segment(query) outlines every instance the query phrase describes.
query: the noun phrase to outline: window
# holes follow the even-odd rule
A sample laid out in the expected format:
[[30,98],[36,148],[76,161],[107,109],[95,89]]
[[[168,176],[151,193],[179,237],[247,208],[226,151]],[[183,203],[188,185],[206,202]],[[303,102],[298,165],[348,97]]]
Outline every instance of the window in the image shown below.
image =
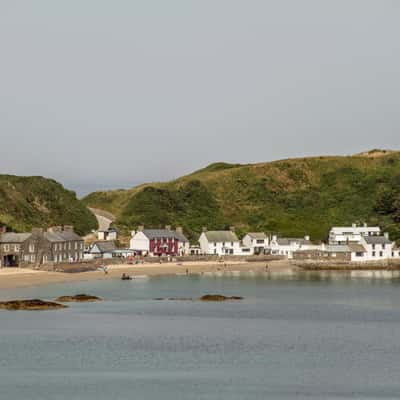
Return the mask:
[[375,250],[375,244],[373,244],[372,247],[373,250]]
[[231,244],[232,248],[234,245],[234,243],[232,241]]
[[8,250],[10,249],[8,244],[5,244],[4,247],[4,251],[6,252],[10,251]]
[[255,241],[257,242],[255,243],[260,244],[264,244],[264,240],[260,239],[259,239]]
[[20,249],[20,245],[19,244],[15,244],[14,247],[14,249],[17,253]]
[[380,251],[379,254],[380,257],[383,257],[383,251]]
[[363,253],[361,252],[356,252],[356,257],[363,257]]
[[374,257],[376,256],[376,252],[374,250],[372,253],[373,258]]
[[386,244],[382,244],[382,249],[384,250],[386,248]]
[[34,244],[30,244],[29,247],[29,251],[30,253],[34,253],[35,251],[35,245]]

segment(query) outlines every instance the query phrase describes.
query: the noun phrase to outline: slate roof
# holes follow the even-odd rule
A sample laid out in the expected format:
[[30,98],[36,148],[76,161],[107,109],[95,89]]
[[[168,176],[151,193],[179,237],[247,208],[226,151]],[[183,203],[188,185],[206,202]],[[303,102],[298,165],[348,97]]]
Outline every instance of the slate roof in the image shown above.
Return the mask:
[[206,237],[209,242],[235,242],[239,241],[238,237],[237,236],[234,232],[230,231],[208,231],[204,232]]
[[83,239],[78,235],[74,232],[70,231],[59,231],[55,232],[45,232],[44,234],[45,238],[51,242],[56,242],[75,241],[82,241]]
[[349,243],[348,247],[349,247],[352,252],[362,253],[366,252],[366,249],[360,244],[353,243]]
[[351,249],[349,245],[329,245],[325,246],[325,251],[327,252],[338,253],[347,253],[351,252]]
[[174,239],[175,239],[182,242],[188,242],[188,239],[186,238],[184,234],[172,230],[164,229],[145,229],[141,232],[149,239],[161,238]]
[[312,244],[312,242],[303,238],[278,238],[277,241],[278,245],[285,246],[287,246],[294,242],[299,243],[302,245],[308,244]]
[[251,232],[247,233],[251,238],[256,239],[267,239],[267,237],[265,233],[261,232]]
[[1,234],[0,238],[0,242],[5,243],[22,243],[26,240],[31,237],[32,233],[18,233],[8,232],[10,233],[5,233]]
[[367,244],[392,244],[392,241],[391,241],[387,238],[384,236],[367,236],[363,237]]
[[99,241],[93,243],[92,248],[95,246],[97,246],[97,247],[101,253],[111,252],[117,249],[117,248],[114,242],[112,241]]

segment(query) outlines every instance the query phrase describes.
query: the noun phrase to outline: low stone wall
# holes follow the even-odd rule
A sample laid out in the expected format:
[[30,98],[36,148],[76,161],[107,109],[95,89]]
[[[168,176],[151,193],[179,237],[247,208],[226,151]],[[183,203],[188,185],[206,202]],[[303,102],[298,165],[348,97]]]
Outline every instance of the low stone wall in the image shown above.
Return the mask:
[[400,259],[395,260],[376,261],[364,262],[340,262],[318,261],[298,261],[292,262],[292,266],[293,265],[300,268],[304,270],[314,271],[323,270],[380,270],[378,269],[387,270],[400,270]]

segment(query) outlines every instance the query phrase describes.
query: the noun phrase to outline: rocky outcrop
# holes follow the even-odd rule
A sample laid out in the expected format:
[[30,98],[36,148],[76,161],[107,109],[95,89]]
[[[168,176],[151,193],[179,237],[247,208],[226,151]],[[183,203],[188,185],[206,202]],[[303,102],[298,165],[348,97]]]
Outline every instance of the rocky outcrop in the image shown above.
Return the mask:
[[235,296],[227,296],[216,294],[208,294],[210,295],[205,295],[199,298],[199,299],[188,298],[182,297],[184,298],[155,298],[152,300],[163,301],[161,300],[178,301],[195,301],[195,300],[207,302],[217,302],[228,301],[241,300],[245,299],[243,297]]
[[219,302],[226,301],[239,300],[243,300],[243,297],[236,296],[232,296],[228,297],[223,295],[215,294],[209,294],[204,296],[203,296],[199,299],[200,301],[211,302]]
[[27,300],[16,300],[0,302],[0,309],[13,311],[20,310],[26,310],[30,311],[37,310],[53,310],[67,308],[67,306],[58,303],[45,301],[38,299],[29,299]]
[[57,298],[56,301],[59,302],[63,303],[68,302],[91,302],[102,301],[102,299],[98,297],[85,294],[76,294],[78,295],[70,296],[62,296]]

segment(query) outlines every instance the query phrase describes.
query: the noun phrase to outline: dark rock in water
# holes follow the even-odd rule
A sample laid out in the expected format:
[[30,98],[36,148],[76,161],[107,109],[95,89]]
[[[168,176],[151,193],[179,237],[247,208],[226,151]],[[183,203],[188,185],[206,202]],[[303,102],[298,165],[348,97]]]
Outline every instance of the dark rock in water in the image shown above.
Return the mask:
[[9,310],[26,310],[30,311],[37,310],[51,310],[67,308],[67,306],[58,303],[45,301],[38,299],[30,299],[26,300],[17,300],[0,302],[0,309]]
[[168,298],[168,300],[173,301],[193,301],[193,298],[187,298],[181,297],[183,298]]
[[[235,300],[243,300],[243,297],[235,296],[228,297],[226,296],[215,294],[211,294],[209,295],[205,295],[198,299],[199,301],[212,302],[232,301]],[[196,299],[183,297],[179,298],[175,298],[171,297],[172,298],[154,298],[153,300],[161,301],[165,300],[172,301],[193,301]]]
[[243,300],[243,297],[235,296],[228,297],[223,295],[215,294],[210,294],[208,295],[203,296],[199,299],[200,301],[219,302],[224,301],[239,300]]
[[69,296],[62,296],[56,299],[56,301],[61,302],[91,302],[102,301],[102,299],[98,297],[84,294],[77,294],[79,295]]

